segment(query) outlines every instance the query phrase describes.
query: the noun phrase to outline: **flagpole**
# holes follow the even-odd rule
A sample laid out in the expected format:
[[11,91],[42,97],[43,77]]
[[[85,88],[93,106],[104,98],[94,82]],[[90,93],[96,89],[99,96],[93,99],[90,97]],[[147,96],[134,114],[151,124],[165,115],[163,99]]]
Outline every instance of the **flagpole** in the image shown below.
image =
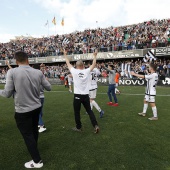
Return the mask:
[[49,36],[49,21],[48,23],[48,38]]

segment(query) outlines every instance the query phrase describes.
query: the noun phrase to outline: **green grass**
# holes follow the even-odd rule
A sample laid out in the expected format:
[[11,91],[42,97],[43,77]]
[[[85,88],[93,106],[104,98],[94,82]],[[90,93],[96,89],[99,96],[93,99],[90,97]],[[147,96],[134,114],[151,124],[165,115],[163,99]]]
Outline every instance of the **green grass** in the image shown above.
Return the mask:
[[[156,98],[159,120],[153,122],[138,116],[137,113],[142,111],[143,103],[143,95],[127,95],[130,94],[144,94],[144,87],[118,87],[122,92],[122,94],[118,96],[120,106],[115,108],[107,106],[108,98],[106,94],[107,87],[99,87],[97,98],[96,100],[101,107],[105,112],[104,118],[99,119],[99,114],[95,109],[94,111],[98,121],[101,130],[99,134],[94,134],[88,115],[86,115],[83,106],[81,111],[81,115],[83,126],[83,133],[78,133],[74,132],[70,129],[75,126],[74,121],[74,117],[72,104],[73,94],[68,93],[66,89],[62,86],[53,86],[53,92],[45,92],[44,120],[48,131],[39,135],[39,149],[44,162],[43,170],[170,170],[170,111],[170,96],[157,96]],[[22,138],[16,126],[14,119],[14,110],[13,99],[7,99],[0,97],[0,170],[20,170],[24,169],[24,163],[30,160],[30,156],[28,153]],[[157,91],[157,95],[170,95],[170,91],[169,87],[163,88],[158,86]],[[148,117],[153,115],[150,107],[148,110]]]

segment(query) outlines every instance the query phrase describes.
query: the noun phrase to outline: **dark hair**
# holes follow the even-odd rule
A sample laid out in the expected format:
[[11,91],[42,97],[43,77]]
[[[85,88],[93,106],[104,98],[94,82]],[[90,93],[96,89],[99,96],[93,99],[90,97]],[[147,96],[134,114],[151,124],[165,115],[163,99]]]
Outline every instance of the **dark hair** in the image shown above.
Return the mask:
[[157,65],[153,63],[150,63],[149,67],[150,66],[155,72],[157,69]]
[[111,64],[108,66],[112,68],[112,70],[114,70],[114,66]]
[[27,61],[28,60],[28,56],[25,52],[21,51],[19,51],[15,53],[15,57],[16,61],[21,62],[19,63],[23,63]]

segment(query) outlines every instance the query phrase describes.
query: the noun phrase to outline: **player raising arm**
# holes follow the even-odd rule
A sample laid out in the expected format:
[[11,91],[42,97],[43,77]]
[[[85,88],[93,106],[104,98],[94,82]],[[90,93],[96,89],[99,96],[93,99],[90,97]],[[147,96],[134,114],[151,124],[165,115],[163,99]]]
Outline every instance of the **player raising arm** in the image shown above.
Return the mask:
[[78,60],[76,63],[76,69],[71,65],[68,58],[67,57],[66,52],[64,49],[64,54],[66,62],[67,65],[73,77],[74,85],[74,99],[73,103],[74,107],[74,111],[76,126],[76,127],[72,129],[79,132],[82,130],[82,126],[80,118],[80,111],[81,105],[82,103],[84,107],[90,118],[92,124],[94,128],[94,132],[97,133],[99,132],[99,127],[94,114],[90,107],[89,90],[89,86],[88,84],[90,75],[90,71],[91,71],[95,68],[97,52],[94,53],[94,55],[93,64],[87,69],[85,69],[84,64],[82,60]]
[[149,66],[149,70],[150,74],[148,75],[143,75],[137,74],[133,72],[131,72],[131,75],[141,78],[146,79],[147,81],[147,85],[145,95],[144,102],[143,111],[142,113],[138,113],[139,115],[144,117],[146,116],[146,112],[148,107],[148,103],[150,103],[150,105],[152,108],[153,113],[153,117],[149,118],[149,120],[158,120],[157,111],[157,109],[155,103],[156,89],[156,85],[158,81],[158,73],[157,75],[156,70],[157,66],[156,65],[151,63]]
[[[118,103],[118,102],[115,92],[115,83],[116,85],[115,81],[115,77],[116,73],[115,72],[114,67],[111,63],[108,67],[109,68],[105,67],[104,63],[102,63],[102,67],[109,72],[109,84],[108,91],[107,93],[109,98],[109,102],[107,104],[111,106],[115,106],[115,107],[119,106]],[[115,103],[112,102],[112,97],[113,96]],[[112,94],[112,96],[110,95]]]

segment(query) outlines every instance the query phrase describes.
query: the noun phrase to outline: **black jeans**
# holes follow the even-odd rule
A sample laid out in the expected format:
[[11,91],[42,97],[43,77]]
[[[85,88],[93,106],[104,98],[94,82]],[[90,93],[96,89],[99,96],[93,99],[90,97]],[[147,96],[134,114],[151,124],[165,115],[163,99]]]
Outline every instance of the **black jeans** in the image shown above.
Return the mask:
[[23,113],[19,113],[15,112],[15,118],[17,126],[23,137],[28,150],[34,162],[36,163],[40,162],[41,158],[39,154],[39,152],[37,147],[38,137],[38,128],[39,114],[41,110],[41,107],[39,108],[29,112]]
[[73,104],[75,117],[76,127],[78,129],[80,129],[82,126],[80,118],[80,114],[81,104],[82,103],[88,114],[90,118],[91,122],[94,128],[96,124],[97,126],[98,124],[96,120],[96,118],[92,110],[91,111],[90,102],[89,95],[84,95],[74,94],[74,99]]

